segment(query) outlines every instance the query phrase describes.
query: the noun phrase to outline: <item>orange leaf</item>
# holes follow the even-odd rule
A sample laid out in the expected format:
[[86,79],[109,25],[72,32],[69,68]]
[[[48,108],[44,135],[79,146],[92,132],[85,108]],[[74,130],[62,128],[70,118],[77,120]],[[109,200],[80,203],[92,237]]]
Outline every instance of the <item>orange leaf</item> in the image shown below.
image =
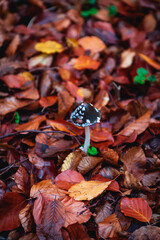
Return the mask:
[[52,183],[52,180],[44,180],[38,183],[33,185],[30,192],[30,197],[35,198],[41,193],[45,193],[50,194],[50,195],[53,199],[56,198],[56,199],[60,198],[65,197],[66,193],[66,191],[59,189],[56,185]]
[[66,115],[73,105],[75,101],[74,97],[70,95],[70,93],[66,90],[62,90],[64,91],[60,91],[58,94],[58,111],[57,118],[62,119],[64,119]]
[[78,70],[90,69],[97,70],[100,65],[100,62],[97,61],[88,56],[83,55],[81,56],[80,57],[76,59],[76,61],[74,65],[74,68]]
[[122,198],[121,203],[121,212],[123,212],[125,216],[133,217],[134,218],[142,222],[149,222],[151,218],[152,215],[152,211],[147,202],[147,201],[141,198]]
[[69,196],[74,198],[76,200],[90,200],[96,197],[101,194],[104,190],[106,190],[109,185],[110,185],[111,181],[106,182],[96,181],[83,181],[79,183],[74,185],[68,190]]
[[0,202],[0,232],[2,231],[6,231],[11,230],[20,226],[19,214],[20,210],[24,208],[26,204],[25,197],[16,192],[9,192],[5,194],[3,199]]
[[130,124],[117,134],[119,135],[128,136],[132,135],[133,131],[134,132],[135,130],[138,135],[145,131],[147,127],[148,127],[150,122],[151,112],[149,109],[146,113],[136,120]]
[[[42,122],[46,120],[46,118],[43,114],[43,116],[37,116],[32,120],[26,123],[18,125],[15,129],[18,131],[29,130],[36,130],[40,127],[39,126],[41,123]],[[24,132],[23,134],[25,134]]]
[[66,88],[72,95],[73,96],[76,98],[77,102],[83,102],[84,100],[84,95],[81,89],[77,87],[78,86],[70,81],[67,81],[66,84]]
[[38,51],[42,51],[40,52],[48,54],[59,52],[58,53],[63,51],[63,46],[57,42],[55,41],[49,41],[51,40],[44,42],[40,42],[35,45],[35,49]]
[[158,63],[151,59],[147,56],[141,53],[138,53],[140,57],[144,60],[150,65],[157,70],[160,70],[160,63]]
[[78,42],[85,50],[89,50],[93,53],[97,53],[103,51],[106,47],[106,46],[103,41],[99,38],[95,36],[86,36],[78,40]]
[[58,98],[56,97],[58,96],[49,96],[45,97],[42,97],[39,101],[40,105],[45,108],[53,105],[56,103]]
[[68,190],[71,186],[84,180],[85,180],[83,176],[79,173],[77,171],[71,170],[67,170],[65,171],[64,171],[57,176],[56,177],[54,181],[57,186],[62,189]]
[[70,133],[70,135],[71,135],[75,136],[76,134],[81,135],[84,131],[83,129],[76,126],[75,125],[64,120],[47,120],[47,125],[51,125],[51,127],[55,130],[64,131]]

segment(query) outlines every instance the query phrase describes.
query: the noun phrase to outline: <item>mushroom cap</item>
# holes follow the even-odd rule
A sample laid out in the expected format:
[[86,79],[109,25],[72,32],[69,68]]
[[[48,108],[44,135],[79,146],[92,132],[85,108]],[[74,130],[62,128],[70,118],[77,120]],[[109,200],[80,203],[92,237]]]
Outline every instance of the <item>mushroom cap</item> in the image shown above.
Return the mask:
[[77,107],[71,114],[70,119],[74,124],[78,126],[83,127],[89,126],[94,124],[100,122],[101,116],[101,115],[100,111],[96,108],[94,108],[92,104],[87,103],[83,103]]

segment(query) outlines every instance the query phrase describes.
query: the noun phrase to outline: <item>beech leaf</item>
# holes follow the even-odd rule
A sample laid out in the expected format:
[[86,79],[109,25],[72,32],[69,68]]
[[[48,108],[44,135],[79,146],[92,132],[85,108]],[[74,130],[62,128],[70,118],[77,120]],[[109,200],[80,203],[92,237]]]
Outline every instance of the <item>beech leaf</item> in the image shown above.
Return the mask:
[[40,42],[35,45],[35,49],[38,51],[42,52],[43,53],[50,54],[58,52],[58,53],[63,51],[63,46],[57,42],[55,41],[48,41],[44,42]]
[[74,66],[75,69],[79,70],[90,69],[97,70],[99,68],[100,64],[101,63],[97,61],[88,56],[85,56],[84,55],[80,56],[80,57],[76,59]]
[[147,201],[141,198],[122,198],[121,203],[121,211],[125,214],[123,215],[128,216],[136,219],[142,222],[149,222],[152,216],[152,211],[147,202]]

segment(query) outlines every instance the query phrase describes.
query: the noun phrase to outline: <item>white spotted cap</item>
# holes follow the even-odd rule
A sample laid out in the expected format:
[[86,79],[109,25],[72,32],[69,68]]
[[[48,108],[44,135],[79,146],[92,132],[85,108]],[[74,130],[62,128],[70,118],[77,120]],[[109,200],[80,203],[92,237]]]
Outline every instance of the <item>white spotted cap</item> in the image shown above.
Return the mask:
[[78,126],[83,127],[89,126],[94,124],[100,122],[101,116],[101,112],[96,108],[94,108],[92,104],[87,103],[83,103],[77,107],[71,114],[70,118],[73,123]]

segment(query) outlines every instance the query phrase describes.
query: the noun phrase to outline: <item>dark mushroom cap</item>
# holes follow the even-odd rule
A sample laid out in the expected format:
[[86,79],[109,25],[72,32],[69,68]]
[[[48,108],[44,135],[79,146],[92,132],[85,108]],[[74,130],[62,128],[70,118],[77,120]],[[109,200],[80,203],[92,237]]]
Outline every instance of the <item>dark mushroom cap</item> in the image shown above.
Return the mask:
[[83,127],[89,126],[96,123],[100,122],[101,116],[101,115],[100,111],[96,108],[94,108],[92,104],[84,103],[83,103],[77,107],[71,114],[71,116],[70,118],[73,123],[78,126]]

